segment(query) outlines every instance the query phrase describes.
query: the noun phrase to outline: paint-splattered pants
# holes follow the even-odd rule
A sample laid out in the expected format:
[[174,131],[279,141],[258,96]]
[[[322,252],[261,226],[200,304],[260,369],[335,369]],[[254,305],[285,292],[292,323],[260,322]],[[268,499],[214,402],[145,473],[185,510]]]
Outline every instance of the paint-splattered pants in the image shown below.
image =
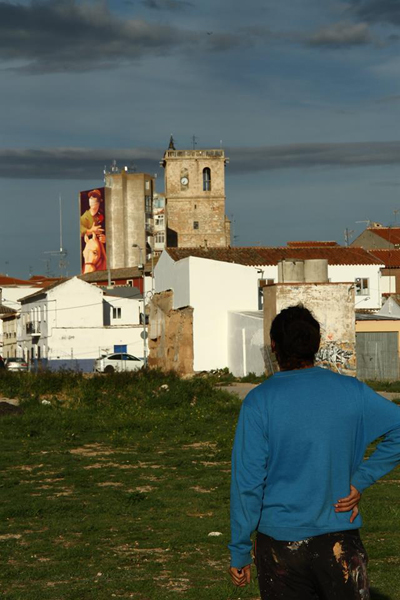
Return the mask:
[[357,529],[326,534],[297,542],[278,541],[261,533],[257,534],[255,553],[255,559],[261,596],[262,600],[365,600],[370,598],[366,569],[368,558]]

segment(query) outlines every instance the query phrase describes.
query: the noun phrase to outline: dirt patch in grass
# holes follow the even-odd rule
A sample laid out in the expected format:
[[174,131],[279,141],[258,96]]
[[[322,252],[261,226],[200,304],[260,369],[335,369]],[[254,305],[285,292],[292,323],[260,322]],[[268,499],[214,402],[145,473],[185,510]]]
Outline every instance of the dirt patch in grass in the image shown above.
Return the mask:
[[81,447],[69,450],[70,454],[77,455],[95,457],[105,455],[111,455],[116,453],[116,451],[103,445],[104,444],[95,443],[93,444],[88,444]]
[[182,448],[185,449],[192,449],[199,450],[208,449],[212,449],[212,450],[216,449],[217,445],[216,443],[207,441],[205,442],[196,442],[191,444],[183,445]]
[[203,488],[199,486],[195,486],[190,488],[191,489],[197,492],[202,494],[206,494],[210,493],[215,490],[215,488],[207,489]]

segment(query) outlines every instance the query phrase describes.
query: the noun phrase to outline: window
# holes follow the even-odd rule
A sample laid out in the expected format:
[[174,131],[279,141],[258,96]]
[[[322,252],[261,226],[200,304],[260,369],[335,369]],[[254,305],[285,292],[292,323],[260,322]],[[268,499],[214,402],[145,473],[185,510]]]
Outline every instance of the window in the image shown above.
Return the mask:
[[164,208],[164,202],[165,204],[164,198],[154,198],[153,200],[153,204],[154,208],[159,208],[157,209]]
[[203,169],[203,191],[211,191],[211,172],[210,168],[207,167]]
[[113,319],[120,319],[121,317],[121,308],[119,307],[112,307],[112,311]]
[[357,297],[358,296],[365,296],[369,295],[369,279],[367,278],[356,278],[355,283],[355,288]]
[[151,196],[145,196],[145,212],[148,213],[152,213],[152,200]]
[[164,215],[157,215],[155,218],[155,225],[161,227],[159,226],[164,226]]
[[150,180],[146,180],[145,183],[145,189],[148,190],[150,189]]
[[155,237],[155,242],[158,243],[165,243],[165,234],[163,230],[162,232],[158,232]]
[[131,279],[132,280],[127,280],[127,286],[132,287],[133,287],[133,280]]
[[194,221],[193,224],[193,229],[198,230],[199,228],[199,223],[198,221]]

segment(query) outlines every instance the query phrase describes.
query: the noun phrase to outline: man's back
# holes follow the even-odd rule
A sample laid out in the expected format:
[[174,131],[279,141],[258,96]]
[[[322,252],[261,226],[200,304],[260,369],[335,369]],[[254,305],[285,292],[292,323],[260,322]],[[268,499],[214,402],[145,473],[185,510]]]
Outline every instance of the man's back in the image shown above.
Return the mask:
[[[363,465],[363,456],[369,443],[392,428],[396,429],[394,443],[400,444],[400,410],[354,378],[346,377],[318,367],[281,372],[250,392],[243,404],[234,445],[231,508],[234,540],[235,525],[240,532],[249,518],[257,530],[278,540],[295,541],[331,532],[356,529],[362,525],[360,515],[350,524],[349,513],[335,512],[334,505],[338,499],[348,495],[351,483],[361,491],[393,467],[398,457],[385,464],[385,452],[374,461]],[[246,503],[246,510],[242,511],[243,499]]]

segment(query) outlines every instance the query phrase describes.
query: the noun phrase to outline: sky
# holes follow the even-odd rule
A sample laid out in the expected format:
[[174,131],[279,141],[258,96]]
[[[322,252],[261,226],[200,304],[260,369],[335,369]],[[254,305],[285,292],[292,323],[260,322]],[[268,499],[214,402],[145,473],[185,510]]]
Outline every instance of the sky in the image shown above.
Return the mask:
[[0,1],[0,67],[1,87],[0,140],[1,215],[0,222],[0,271],[25,279],[31,274],[59,273],[57,257],[48,252],[59,250],[59,195],[62,199],[63,245],[68,251],[69,275],[79,272],[79,225],[78,192],[102,185],[104,166],[134,164],[137,170],[157,174],[157,192],[163,192],[163,169],[158,165],[173,133],[176,149],[192,148],[192,136],[196,136],[197,149],[223,147],[230,161],[226,169],[226,212],[233,222],[234,246],[283,245],[292,240],[335,240],[343,244],[346,227],[355,239],[370,220],[389,225],[400,223],[400,2],[396,0],[245,0],[34,0]]

